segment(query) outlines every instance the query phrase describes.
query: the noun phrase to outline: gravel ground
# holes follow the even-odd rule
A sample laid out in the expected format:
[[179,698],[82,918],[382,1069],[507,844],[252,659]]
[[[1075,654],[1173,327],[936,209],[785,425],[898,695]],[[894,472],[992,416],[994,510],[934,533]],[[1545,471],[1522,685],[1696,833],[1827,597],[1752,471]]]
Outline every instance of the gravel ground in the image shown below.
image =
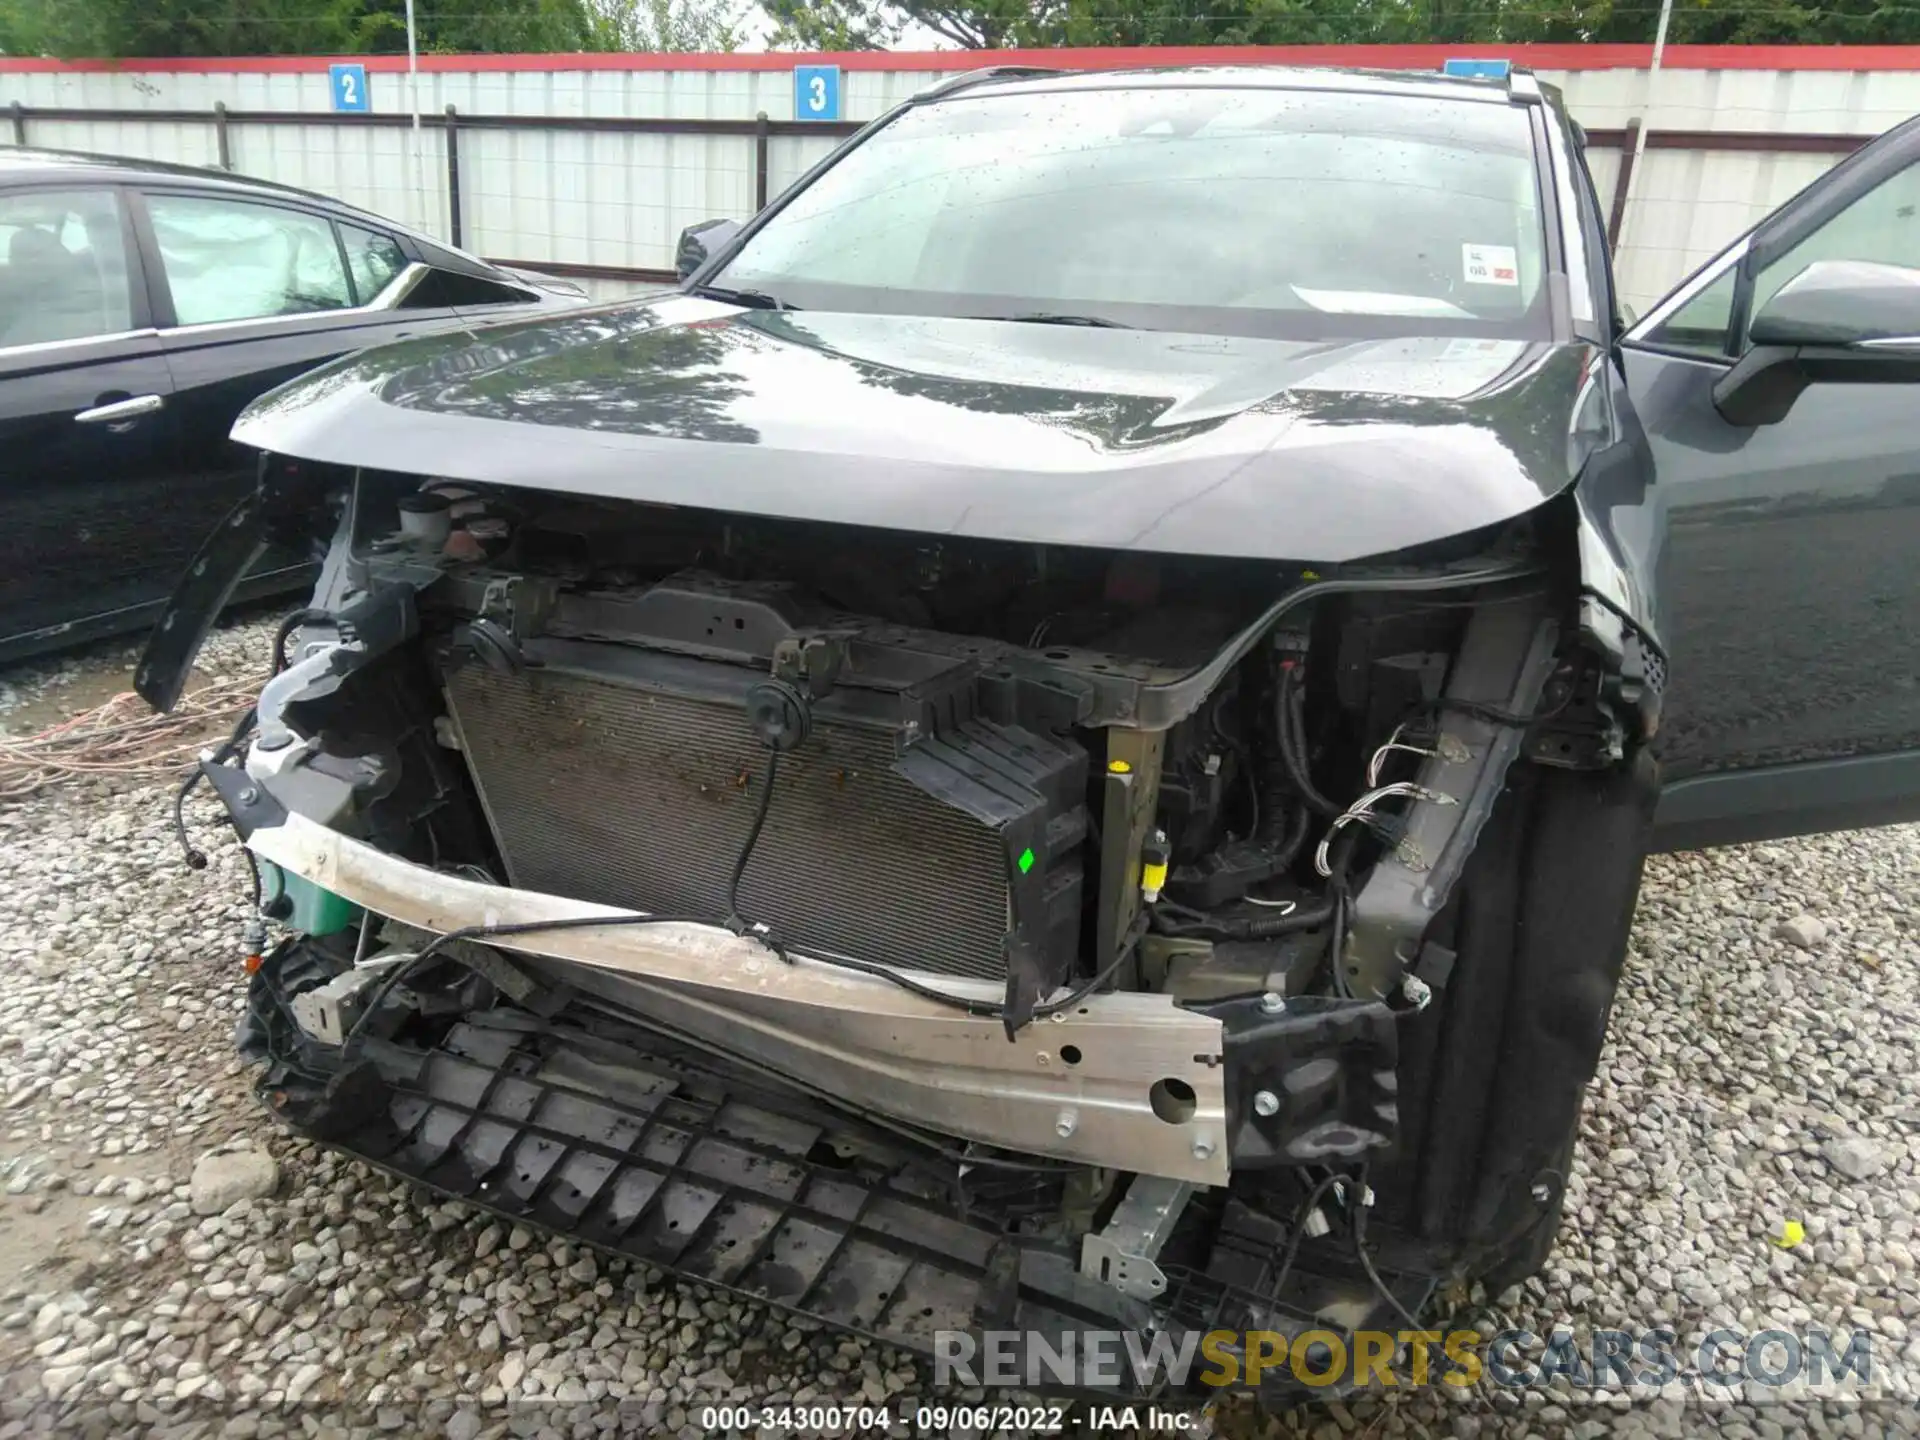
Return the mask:
[[[243,862],[224,840],[204,873],[182,869],[160,788],[92,786],[0,810],[0,1439],[42,1431],[246,1436],[369,1433],[698,1433],[701,1404],[927,1396],[927,1377],[909,1358],[489,1220],[284,1136],[256,1109],[229,1044],[239,1000]],[[1898,1392],[1903,1367],[1919,1372],[1920,1280],[1914,1261],[1920,1090],[1920,828],[1908,827],[1658,859],[1650,867],[1625,984],[1585,1123],[1560,1242],[1543,1275],[1483,1307],[1483,1318],[1535,1331],[1670,1324],[1685,1334],[1723,1324],[1872,1330],[1876,1389]],[[1547,1391],[1477,1391],[1462,1399],[1437,1386],[1263,1418],[1232,1406],[1213,1422],[1223,1434],[1570,1436],[1920,1433],[1910,1401],[1792,1401],[1707,1410],[1674,1398],[1596,1403]],[[0,676],[0,724],[29,729],[108,692],[132,651],[113,647]],[[257,621],[219,632],[202,662],[211,674],[263,672],[270,627]],[[1790,1219],[1804,1224],[1805,1243],[1783,1250],[1768,1236]],[[203,1216],[220,1186],[264,1193]],[[192,811],[204,845],[217,835],[205,801]]]

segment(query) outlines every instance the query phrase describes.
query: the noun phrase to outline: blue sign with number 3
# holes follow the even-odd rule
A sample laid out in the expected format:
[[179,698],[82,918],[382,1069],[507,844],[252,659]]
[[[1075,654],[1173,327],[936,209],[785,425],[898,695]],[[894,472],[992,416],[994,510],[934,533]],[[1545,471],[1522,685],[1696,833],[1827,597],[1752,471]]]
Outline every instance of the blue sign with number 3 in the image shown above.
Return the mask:
[[815,121],[837,121],[840,117],[841,72],[838,66],[818,65],[814,66],[796,66],[794,70],[795,91],[794,110],[796,119]]
[[368,112],[370,108],[364,63],[346,63],[329,65],[330,90],[333,110],[337,112]]

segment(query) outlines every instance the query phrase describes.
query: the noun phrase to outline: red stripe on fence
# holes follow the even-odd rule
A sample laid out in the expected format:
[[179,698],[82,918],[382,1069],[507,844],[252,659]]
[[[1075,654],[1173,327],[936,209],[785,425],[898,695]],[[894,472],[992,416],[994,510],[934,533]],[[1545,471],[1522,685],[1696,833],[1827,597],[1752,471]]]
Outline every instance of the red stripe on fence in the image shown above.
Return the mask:
[[[512,55],[422,55],[418,65],[425,72],[684,71],[784,72],[801,63],[836,64],[848,71],[956,71],[998,64],[1040,65],[1073,70],[1217,64],[1324,66],[1437,71],[1447,58],[1504,58],[1538,70],[1644,69],[1650,61],[1651,46],[1618,44],[1424,45],[1201,46],[933,52],[571,53]],[[1867,72],[1920,70],[1920,46],[1787,46],[1675,45],[1668,47],[1663,64],[1670,69]],[[404,55],[292,56],[63,61],[29,57],[0,57],[0,73],[94,73],[115,71],[193,73],[315,73],[338,61],[357,62],[380,74],[406,71]]]

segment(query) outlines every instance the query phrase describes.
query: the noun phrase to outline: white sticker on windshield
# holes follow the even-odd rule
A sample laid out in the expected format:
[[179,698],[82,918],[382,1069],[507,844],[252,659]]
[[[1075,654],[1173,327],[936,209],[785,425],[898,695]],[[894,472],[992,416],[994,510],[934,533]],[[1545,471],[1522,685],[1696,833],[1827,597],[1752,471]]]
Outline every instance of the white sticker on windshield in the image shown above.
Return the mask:
[[1510,350],[1516,350],[1520,347],[1514,342],[1492,339],[1457,338],[1449,341],[1441,351],[1441,358],[1451,360],[1489,358],[1505,358]]
[[1516,249],[1509,246],[1470,244],[1463,244],[1463,274],[1466,282],[1517,287],[1518,282]]

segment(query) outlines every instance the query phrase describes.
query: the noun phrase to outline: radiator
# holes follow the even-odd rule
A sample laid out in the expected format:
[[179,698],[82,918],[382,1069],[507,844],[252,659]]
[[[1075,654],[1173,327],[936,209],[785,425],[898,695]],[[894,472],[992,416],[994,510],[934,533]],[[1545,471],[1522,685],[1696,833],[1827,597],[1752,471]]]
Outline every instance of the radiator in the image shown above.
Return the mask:
[[[469,664],[447,677],[448,704],[511,882],[518,887],[644,911],[723,917],[726,881],[751,824],[767,756],[736,700],[549,668],[511,675]],[[1023,865],[1009,860],[1005,833],[901,774],[897,733],[886,725],[838,720],[826,701],[803,748],[782,756],[768,816],[740,890],[740,911],[798,950],[826,950],[900,968],[999,980],[1007,976],[1006,943]],[[1079,746],[977,721],[961,736],[941,737],[914,760],[920,771],[957,743],[966,769],[1038,801],[1037,782],[1080,824],[1042,816],[1051,839],[1030,860],[1044,869],[1047,947],[1069,966],[1078,931],[1080,852],[1085,755]],[[733,680],[737,667],[682,666]]]

